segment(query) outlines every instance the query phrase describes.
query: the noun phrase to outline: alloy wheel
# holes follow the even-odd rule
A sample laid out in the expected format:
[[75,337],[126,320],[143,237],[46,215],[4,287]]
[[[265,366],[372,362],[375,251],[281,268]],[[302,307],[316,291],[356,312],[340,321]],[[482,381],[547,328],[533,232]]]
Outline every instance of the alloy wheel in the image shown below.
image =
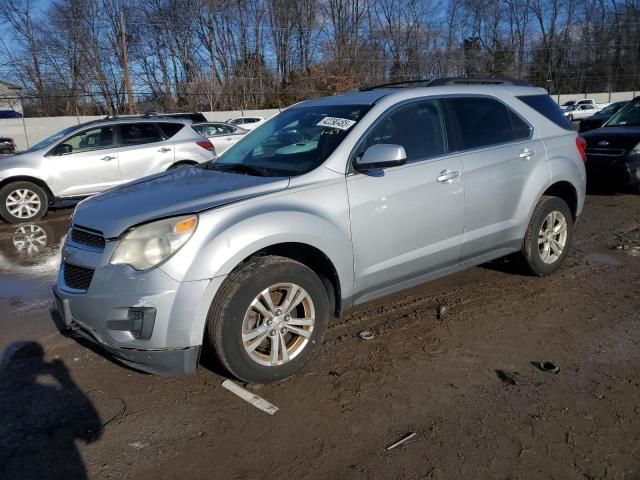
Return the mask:
[[315,321],[315,309],[313,301],[305,289],[293,283],[280,283],[266,288],[256,296],[245,313],[242,326],[242,341],[246,352],[254,362],[266,366],[277,366],[289,362],[303,351],[307,345],[314,329]]
[[543,222],[539,232],[538,241],[539,254],[542,261],[547,264],[551,264],[557,261],[560,257],[565,249],[567,238],[567,231],[568,229],[566,217],[560,211],[552,211],[547,216]]
[[42,204],[40,197],[36,192],[26,188],[21,188],[13,191],[7,196],[5,203],[8,212],[16,218],[25,219],[31,218],[37,215],[41,208]]

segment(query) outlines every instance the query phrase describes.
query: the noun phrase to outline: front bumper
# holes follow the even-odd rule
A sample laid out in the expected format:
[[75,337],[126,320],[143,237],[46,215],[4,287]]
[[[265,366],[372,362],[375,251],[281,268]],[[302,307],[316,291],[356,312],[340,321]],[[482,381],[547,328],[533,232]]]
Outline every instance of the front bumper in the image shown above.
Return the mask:
[[[108,265],[112,247],[108,241],[104,251],[76,247],[73,243],[68,241],[64,246],[62,264],[56,284],[53,288],[58,312],[67,327],[74,330],[86,339],[100,347],[122,362],[143,371],[156,374],[175,375],[193,373],[197,368],[206,317],[216,282],[210,279],[181,282],[175,280],[158,268],[143,272],[137,271],[127,265]],[[94,270],[88,288],[81,291],[68,286],[65,280],[65,268],[68,265]]]
[[605,184],[636,187],[640,185],[640,155],[629,155],[622,157],[612,158],[603,157],[596,155],[587,155],[586,169],[588,181],[594,184]]

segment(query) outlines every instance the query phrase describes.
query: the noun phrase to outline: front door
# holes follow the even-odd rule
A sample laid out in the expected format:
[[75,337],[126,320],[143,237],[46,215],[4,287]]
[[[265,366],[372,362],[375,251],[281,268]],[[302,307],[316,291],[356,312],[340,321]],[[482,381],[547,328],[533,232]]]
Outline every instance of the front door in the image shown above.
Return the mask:
[[54,190],[57,196],[64,197],[82,196],[96,193],[105,190],[121,183],[121,177],[118,165],[118,153],[115,143],[115,130],[113,126],[102,126],[83,130],[62,141],[47,154],[52,174]]
[[369,146],[380,143],[403,145],[407,155],[406,165],[362,173],[356,173],[347,177],[354,258],[356,303],[406,287],[439,270],[455,268],[460,257],[464,230],[464,179],[462,163],[457,156],[449,154],[440,102],[436,100],[420,100],[397,107],[383,118],[368,135],[358,152],[362,152]]

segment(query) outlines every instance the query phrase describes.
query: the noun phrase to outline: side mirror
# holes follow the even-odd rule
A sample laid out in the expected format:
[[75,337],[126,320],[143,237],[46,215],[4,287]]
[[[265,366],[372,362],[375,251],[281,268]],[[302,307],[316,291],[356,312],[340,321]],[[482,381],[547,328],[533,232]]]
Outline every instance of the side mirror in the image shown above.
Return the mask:
[[365,171],[367,170],[398,166],[406,163],[406,153],[403,146],[394,144],[376,144],[368,148],[361,157],[357,160],[355,165],[357,170]]
[[54,155],[62,155],[71,153],[73,150],[72,146],[68,144],[58,144],[54,149],[53,152]]

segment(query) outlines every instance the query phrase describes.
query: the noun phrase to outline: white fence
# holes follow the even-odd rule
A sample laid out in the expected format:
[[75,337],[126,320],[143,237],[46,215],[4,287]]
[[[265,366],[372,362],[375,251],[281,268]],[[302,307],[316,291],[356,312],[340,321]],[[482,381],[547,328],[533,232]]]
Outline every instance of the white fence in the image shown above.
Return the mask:
[[[24,150],[44,139],[65,128],[85,122],[104,118],[104,116],[64,116],[62,117],[41,117],[18,119],[0,119],[0,138],[5,136],[13,138],[16,143],[18,150]],[[279,112],[278,108],[277,109],[257,110],[202,112],[209,121],[224,121],[232,117],[243,116],[259,116],[268,118]]]
[[[81,123],[102,118],[102,116],[67,116],[65,117],[42,117],[19,119],[0,119],[0,137],[5,136],[14,138],[19,151],[33,145],[64,128]],[[629,100],[640,94],[640,91],[630,91],[626,92],[605,92],[572,94],[554,95],[553,98],[560,104],[570,100],[574,100],[586,98],[594,99],[595,103],[609,103],[618,101]],[[209,121],[224,121],[232,117],[243,116],[254,116],[270,117],[278,112],[278,109],[270,109],[266,110],[257,110],[202,112]]]
[[592,99],[597,103],[611,103],[613,102],[631,100],[636,96],[640,95],[640,91],[628,91],[626,92],[606,92],[590,93],[572,94],[554,95],[553,98],[560,104],[572,100],[587,99]]

